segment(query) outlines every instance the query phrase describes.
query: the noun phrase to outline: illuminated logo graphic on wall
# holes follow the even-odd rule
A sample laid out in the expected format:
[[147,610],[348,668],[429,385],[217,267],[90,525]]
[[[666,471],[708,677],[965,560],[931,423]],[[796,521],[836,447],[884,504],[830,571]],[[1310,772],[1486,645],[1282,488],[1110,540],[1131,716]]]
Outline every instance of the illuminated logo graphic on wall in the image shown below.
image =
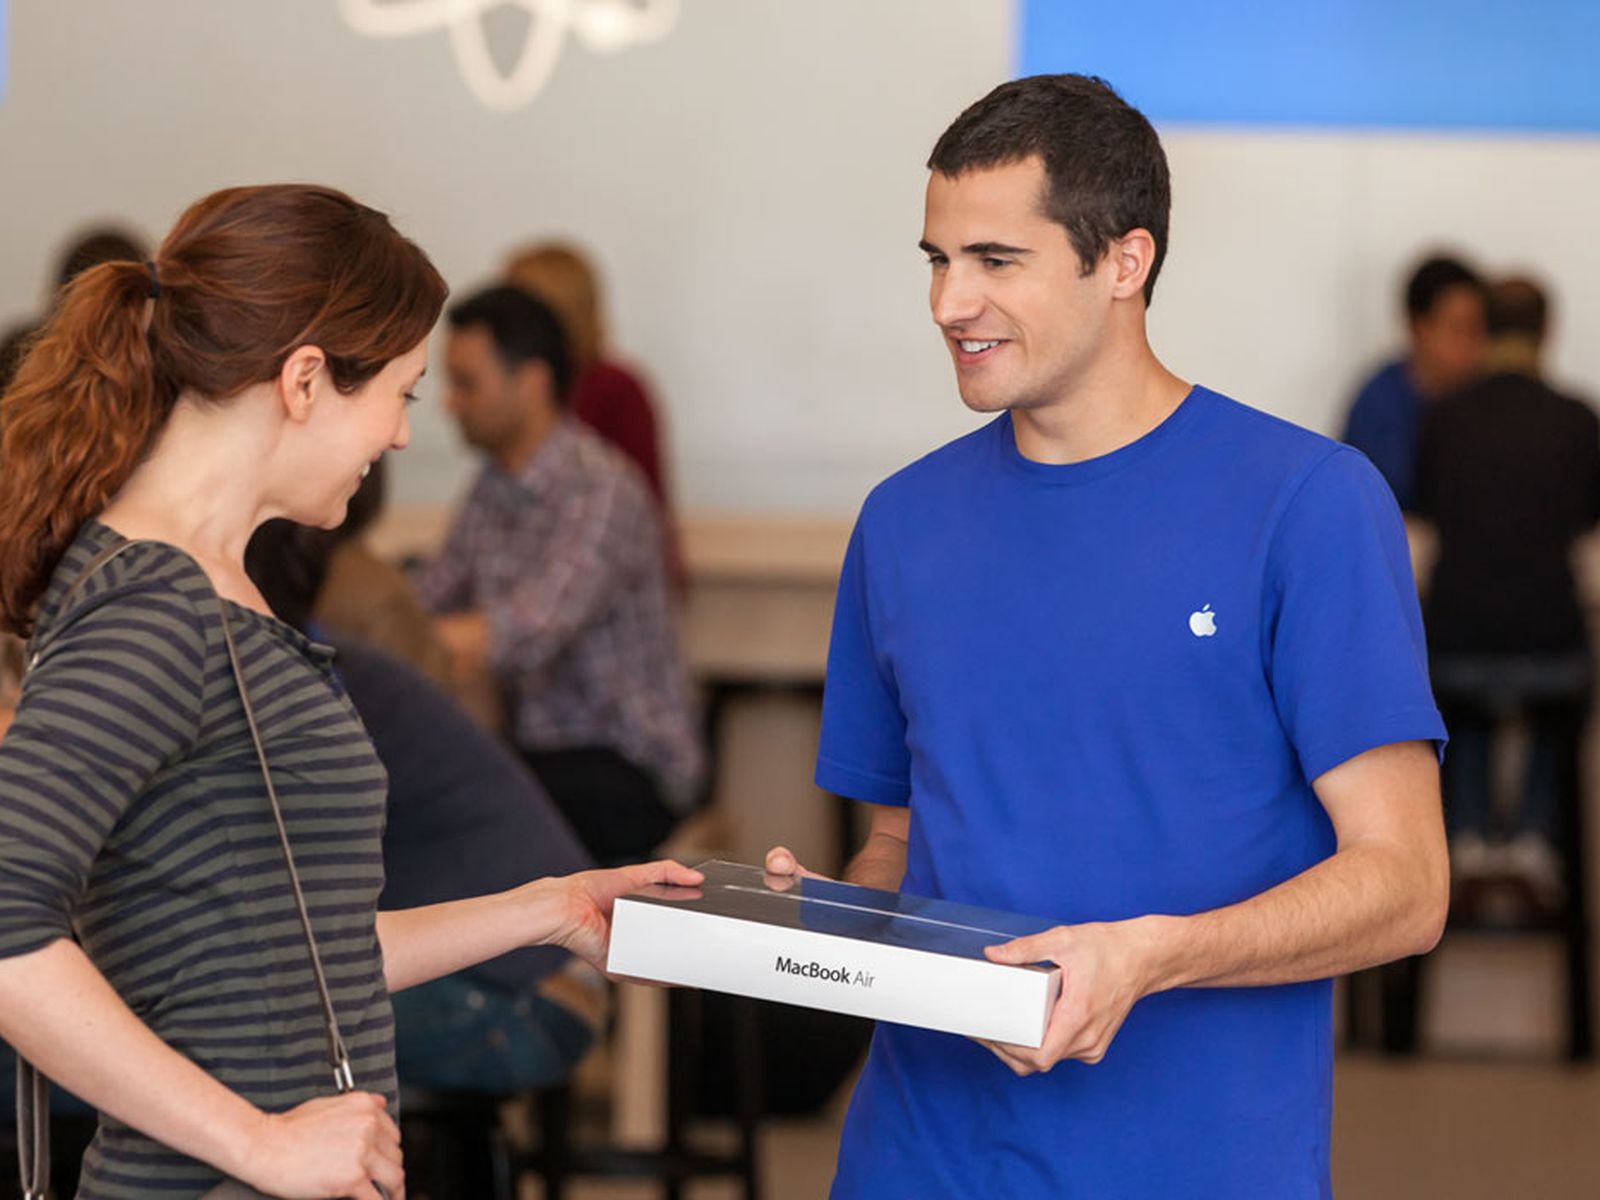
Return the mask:
[[[406,37],[447,31],[465,83],[478,101],[491,110],[512,111],[528,105],[549,81],[570,34],[593,53],[612,54],[665,37],[677,24],[681,0],[340,0],[340,10],[347,23],[359,33],[376,38]],[[489,11],[507,6],[522,9],[530,19],[526,39],[509,71],[501,71],[491,55],[484,17]]]

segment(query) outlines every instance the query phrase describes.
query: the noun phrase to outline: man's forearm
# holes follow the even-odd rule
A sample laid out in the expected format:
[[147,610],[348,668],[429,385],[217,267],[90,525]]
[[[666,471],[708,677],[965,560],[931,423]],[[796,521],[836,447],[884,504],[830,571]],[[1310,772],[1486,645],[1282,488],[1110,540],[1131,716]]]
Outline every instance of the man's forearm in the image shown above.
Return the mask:
[[875,832],[869,835],[862,848],[846,867],[843,873],[845,881],[863,886],[886,890],[899,890],[906,868],[907,844],[903,839],[881,832]]
[[1275,985],[1330,977],[1432,949],[1443,929],[1448,879],[1395,844],[1373,842],[1351,846],[1280,885],[1241,903],[1187,917],[1153,916],[1134,921],[1147,945],[1151,991],[1190,986],[1225,987]]

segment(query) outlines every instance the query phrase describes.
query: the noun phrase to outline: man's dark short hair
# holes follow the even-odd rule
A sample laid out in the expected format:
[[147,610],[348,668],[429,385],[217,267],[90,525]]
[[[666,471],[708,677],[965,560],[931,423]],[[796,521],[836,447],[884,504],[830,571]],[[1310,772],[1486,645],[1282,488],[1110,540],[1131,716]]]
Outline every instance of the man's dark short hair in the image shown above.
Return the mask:
[[1114,241],[1136,228],[1146,229],[1155,240],[1155,257],[1143,289],[1147,306],[1166,254],[1170,205],[1170,181],[1167,161],[1158,136],[1148,120],[1100,78],[1073,74],[1028,77],[1003,84],[966,109],[938,140],[926,165],[944,176],[956,177],[967,171],[1010,165],[1037,156],[1042,162],[1048,182],[1042,205],[1045,215],[1065,228],[1085,275],[1092,273]]
[[536,361],[545,363],[550,370],[558,403],[566,404],[572,371],[569,345],[561,322],[549,306],[529,293],[511,286],[495,286],[476,293],[450,307],[446,316],[451,328],[457,330],[481,326],[488,331],[500,358],[508,369]]
[[1542,341],[1546,331],[1548,316],[1548,301],[1545,291],[1534,281],[1525,277],[1514,277],[1497,282],[1488,289],[1486,308],[1487,327],[1491,337],[1524,337]]
[[1444,294],[1455,288],[1468,287],[1483,295],[1483,282],[1475,272],[1459,259],[1444,254],[1425,259],[1412,273],[1405,290],[1405,303],[1407,316],[1412,319],[1424,317],[1432,313]]
[[93,229],[80,234],[62,251],[57,270],[57,290],[63,288],[85,270],[105,262],[126,261],[142,262],[151,256],[143,240],[133,233],[117,228],[108,226]]

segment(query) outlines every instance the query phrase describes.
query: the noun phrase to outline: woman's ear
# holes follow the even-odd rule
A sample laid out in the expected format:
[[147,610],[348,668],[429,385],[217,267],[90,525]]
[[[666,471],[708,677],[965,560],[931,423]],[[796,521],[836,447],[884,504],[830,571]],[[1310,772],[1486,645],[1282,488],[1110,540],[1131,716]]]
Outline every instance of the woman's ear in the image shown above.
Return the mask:
[[303,423],[309,419],[319,378],[326,366],[326,357],[319,347],[305,344],[292,352],[285,361],[277,379],[279,394],[287,416],[292,422]]

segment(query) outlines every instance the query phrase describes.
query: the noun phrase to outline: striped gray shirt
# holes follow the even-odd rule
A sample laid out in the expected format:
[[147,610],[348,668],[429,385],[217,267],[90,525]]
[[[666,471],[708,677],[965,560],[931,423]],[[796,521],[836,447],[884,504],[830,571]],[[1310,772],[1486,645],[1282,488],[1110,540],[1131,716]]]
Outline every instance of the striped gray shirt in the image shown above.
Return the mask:
[[[282,623],[217,597],[197,563],[173,546],[141,544],[112,559],[78,590],[68,614],[55,611],[91,557],[120,540],[113,530],[90,521],[70,548],[43,599],[39,662],[26,679],[16,720],[0,747],[0,958],[28,953],[74,933],[123,1000],[166,1042],[261,1108],[280,1111],[333,1090],[317,993],[275,829],[223,640],[220,605],[226,603],[358,1087],[396,1099],[391,1012],[375,928],[387,777],[362,726],[331,672],[332,653]],[[218,1181],[218,1174],[106,1116],[85,1162],[80,1198],[197,1197]]]

